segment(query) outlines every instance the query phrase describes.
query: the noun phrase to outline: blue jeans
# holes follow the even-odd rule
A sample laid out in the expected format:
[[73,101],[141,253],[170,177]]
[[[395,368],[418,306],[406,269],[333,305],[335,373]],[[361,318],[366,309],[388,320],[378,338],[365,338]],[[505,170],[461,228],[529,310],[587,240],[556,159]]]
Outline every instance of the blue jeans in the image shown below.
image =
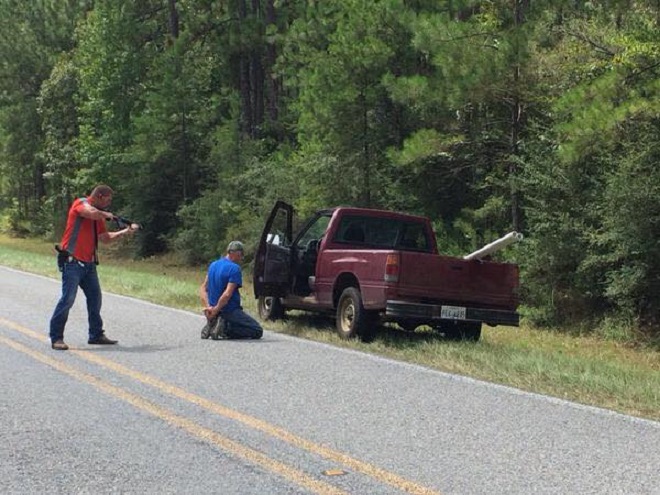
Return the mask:
[[74,303],[76,298],[78,287],[82,289],[86,297],[89,329],[89,339],[95,339],[103,335],[103,322],[100,315],[102,300],[102,295],[95,263],[84,263],[75,261],[65,263],[62,273],[62,294],[50,321],[50,336],[51,342],[63,339],[64,330],[70,310]]
[[256,320],[239,308],[229,313],[222,312],[221,315],[226,324],[225,331],[229,339],[260,339],[263,334],[263,330],[261,326]]

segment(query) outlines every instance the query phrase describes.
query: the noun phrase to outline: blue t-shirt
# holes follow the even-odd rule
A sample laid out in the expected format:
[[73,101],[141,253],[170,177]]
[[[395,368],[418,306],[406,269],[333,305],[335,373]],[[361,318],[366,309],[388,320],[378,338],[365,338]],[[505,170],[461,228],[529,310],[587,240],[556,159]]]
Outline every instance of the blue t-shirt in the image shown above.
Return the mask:
[[211,263],[208,270],[208,278],[207,293],[210,306],[214,306],[230,282],[237,284],[237,288],[233,293],[227,304],[222,308],[221,313],[229,313],[241,307],[241,303],[239,289],[242,285],[242,273],[239,265],[225,257],[223,257]]

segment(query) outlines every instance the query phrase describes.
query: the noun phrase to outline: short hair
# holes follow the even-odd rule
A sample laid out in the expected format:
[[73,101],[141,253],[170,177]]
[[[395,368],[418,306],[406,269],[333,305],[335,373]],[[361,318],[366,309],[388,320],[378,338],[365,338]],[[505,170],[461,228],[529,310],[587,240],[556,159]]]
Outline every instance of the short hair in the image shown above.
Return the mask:
[[92,191],[91,196],[98,197],[104,196],[104,197],[113,195],[115,193],[114,192],[111,187],[108,186],[103,184],[100,184],[95,187]]
[[244,246],[242,242],[238,241],[235,240],[230,242],[227,248],[227,252],[233,252],[237,251],[244,252]]

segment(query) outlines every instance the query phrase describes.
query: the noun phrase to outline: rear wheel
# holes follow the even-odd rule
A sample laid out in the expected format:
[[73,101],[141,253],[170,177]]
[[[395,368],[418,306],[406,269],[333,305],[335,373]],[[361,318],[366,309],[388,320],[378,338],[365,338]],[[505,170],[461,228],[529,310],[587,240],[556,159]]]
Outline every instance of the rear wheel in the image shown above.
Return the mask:
[[278,297],[264,296],[259,296],[257,305],[259,317],[265,321],[272,321],[283,318],[285,313],[283,305]]
[[476,342],[480,340],[482,324],[480,322],[462,321],[450,321],[442,324],[439,329],[445,336],[448,340],[459,341],[469,341]]
[[360,292],[357,288],[349,287],[343,291],[337,306],[336,325],[337,332],[340,337],[345,340],[354,338],[358,336],[365,342],[370,342],[374,339],[376,330],[374,314],[364,308]]

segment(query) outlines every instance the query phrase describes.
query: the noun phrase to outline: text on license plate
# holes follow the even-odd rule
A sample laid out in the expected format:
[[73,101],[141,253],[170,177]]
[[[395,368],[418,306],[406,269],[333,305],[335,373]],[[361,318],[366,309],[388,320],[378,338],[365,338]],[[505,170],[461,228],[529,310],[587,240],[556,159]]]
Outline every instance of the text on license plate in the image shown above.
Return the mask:
[[448,319],[466,319],[466,307],[448,306],[443,305],[441,308],[441,318]]

